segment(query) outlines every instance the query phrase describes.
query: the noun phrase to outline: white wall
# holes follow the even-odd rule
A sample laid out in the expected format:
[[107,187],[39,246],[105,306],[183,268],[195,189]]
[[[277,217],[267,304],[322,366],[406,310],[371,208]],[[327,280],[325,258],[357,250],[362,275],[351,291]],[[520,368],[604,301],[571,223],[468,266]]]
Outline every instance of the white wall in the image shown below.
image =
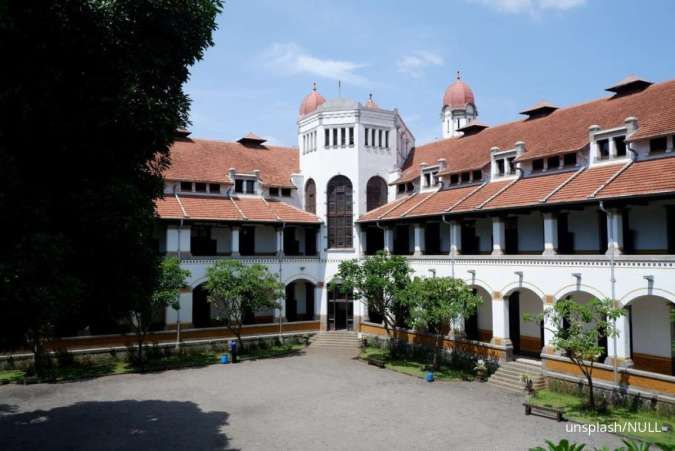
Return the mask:
[[276,229],[272,226],[256,226],[255,235],[255,253],[272,253],[276,252]]
[[519,215],[517,227],[518,229],[518,248],[519,252],[541,253],[544,247],[543,238],[543,220],[542,215],[538,212],[527,215]]
[[646,206],[635,206],[630,208],[628,215],[630,229],[635,231],[634,237],[635,237],[634,245],[636,250],[663,250],[667,249],[667,225],[666,210],[664,204],[651,204]]
[[476,234],[479,238],[480,242],[480,252],[488,253],[492,251],[492,220],[489,218],[483,218],[476,220]]
[[597,207],[588,207],[581,211],[571,211],[568,216],[568,231],[574,234],[574,249],[577,251],[597,251],[599,247],[599,216]]
[[482,289],[478,289],[477,294],[483,299],[483,303],[479,305],[478,310],[478,328],[482,330],[492,330],[492,300],[490,294]]
[[540,337],[540,327],[539,322],[531,321],[525,321],[524,316],[525,314],[536,315],[543,313],[543,304],[541,299],[536,294],[529,290],[520,290],[520,335],[532,337]]
[[213,227],[211,230],[211,238],[216,240],[217,252],[219,254],[231,253],[231,228],[227,227]]
[[652,296],[648,296],[637,299],[632,304],[633,352],[650,355],[670,358],[672,353],[671,348],[671,327],[670,318],[671,304],[667,301]]

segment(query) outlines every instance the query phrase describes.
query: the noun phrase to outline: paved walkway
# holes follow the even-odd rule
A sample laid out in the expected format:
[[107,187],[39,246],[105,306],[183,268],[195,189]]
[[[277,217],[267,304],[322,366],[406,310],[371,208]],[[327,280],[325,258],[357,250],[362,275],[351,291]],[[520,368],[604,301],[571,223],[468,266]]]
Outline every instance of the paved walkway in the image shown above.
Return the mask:
[[114,376],[73,383],[20,386],[0,386],[0,447],[4,450],[125,450],[284,449],[383,449],[392,450],[525,449],[565,437],[597,446],[620,444],[617,437],[603,434],[587,435],[565,433],[565,424],[542,418],[524,416],[521,396],[504,393],[486,384],[461,382],[430,384],[415,378],[368,366],[359,361],[327,357],[319,352],[306,355],[228,365],[141,375]]

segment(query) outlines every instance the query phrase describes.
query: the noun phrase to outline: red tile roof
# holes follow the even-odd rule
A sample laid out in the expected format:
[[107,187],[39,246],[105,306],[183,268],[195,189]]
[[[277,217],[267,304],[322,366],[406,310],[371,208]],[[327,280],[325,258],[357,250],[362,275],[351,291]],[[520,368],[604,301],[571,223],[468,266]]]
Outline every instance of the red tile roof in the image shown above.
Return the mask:
[[474,135],[441,140],[418,147],[412,151],[402,170],[401,178],[395,183],[411,181],[419,176],[419,163],[435,164],[439,158],[447,159],[447,168],[444,173],[463,171],[482,168],[490,162],[490,149],[495,146],[504,150],[514,148],[517,141],[524,141],[526,150],[519,158],[520,161],[579,150],[588,145],[588,126],[597,125],[604,129],[623,126],[626,117],[637,116],[639,128],[632,138],[645,138],[675,131],[675,80],[652,85],[640,92],[621,96],[612,96],[577,105],[559,109],[544,117],[517,121],[489,128]]
[[597,198],[620,197],[624,196],[654,194],[670,192],[675,192],[675,157],[669,157],[637,162],[633,163],[612,180],[596,194]]
[[263,185],[295,188],[291,181],[291,174],[299,172],[299,158],[297,149],[263,145],[253,146],[247,146],[237,142],[227,142],[185,138],[176,140],[170,151],[171,165],[165,173],[166,180],[178,180],[223,183],[229,184],[234,182],[228,176],[229,169],[234,168],[237,173],[252,173],[255,169],[259,170]]
[[512,181],[497,181],[495,182],[485,184],[453,208],[453,212],[473,210],[479,208],[484,203],[514,182]]
[[511,207],[542,203],[546,197],[574,175],[574,173],[566,172],[561,173],[552,174],[523,178],[511,185],[497,196],[485,204],[482,208],[500,208]]
[[198,220],[268,222],[309,223],[319,224],[320,220],[314,215],[301,210],[284,202],[273,200],[267,200],[261,197],[249,197],[233,198],[210,196],[180,195],[177,197],[168,194],[164,199],[156,200],[156,207],[158,216],[163,219],[183,219]]
[[548,203],[569,202],[576,202],[586,200],[614,175],[624,167],[625,163],[621,164],[615,164],[590,168],[585,169],[573,178],[566,184],[552,195],[547,201]]

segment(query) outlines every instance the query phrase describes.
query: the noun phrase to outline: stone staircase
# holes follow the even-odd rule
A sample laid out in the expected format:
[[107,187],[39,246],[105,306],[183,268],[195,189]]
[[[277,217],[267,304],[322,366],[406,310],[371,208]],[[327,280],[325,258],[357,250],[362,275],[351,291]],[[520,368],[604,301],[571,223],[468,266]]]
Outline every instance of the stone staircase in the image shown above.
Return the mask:
[[520,358],[513,361],[502,363],[496,372],[489,378],[488,383],[510,392],[524,393],[524,386],[521,378],[523,374],[529,375],[533,380],[533,384],[535,391],[546,387],[542,369],[541,362],[534,360]]
[[324,331],[313,336],[310,340],[309,352],[320,352],[323,354],[335,354],[357,356],[360,351],[360,341],[357,336],[356,332],[348,331]]

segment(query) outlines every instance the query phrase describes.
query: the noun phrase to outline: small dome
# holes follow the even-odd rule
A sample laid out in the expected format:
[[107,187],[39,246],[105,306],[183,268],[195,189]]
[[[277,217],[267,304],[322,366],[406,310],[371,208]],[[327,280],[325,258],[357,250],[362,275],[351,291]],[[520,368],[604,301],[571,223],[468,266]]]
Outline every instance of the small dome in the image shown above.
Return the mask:
[[365,107],[368,108],[375,109],[379,109],[379,107],[373,99],[372,96],[372,92],[370,95],[369,93],[369,98],[366,103]]
[[468,85],[461,80],[460,75],[458,70],[457,78],[453,83],[449,85],[444,94],[443,101],[443,106],[453,108],[464,108],[469,104],[475,105],[475,100],[474,93]]
[[326,101],[324,97],[319,94],[316,89],[316,83],[314,83],[312,91],[304,98],[301,104],[299,111],[300,116],[304,116],[313,112],[321,105]]

